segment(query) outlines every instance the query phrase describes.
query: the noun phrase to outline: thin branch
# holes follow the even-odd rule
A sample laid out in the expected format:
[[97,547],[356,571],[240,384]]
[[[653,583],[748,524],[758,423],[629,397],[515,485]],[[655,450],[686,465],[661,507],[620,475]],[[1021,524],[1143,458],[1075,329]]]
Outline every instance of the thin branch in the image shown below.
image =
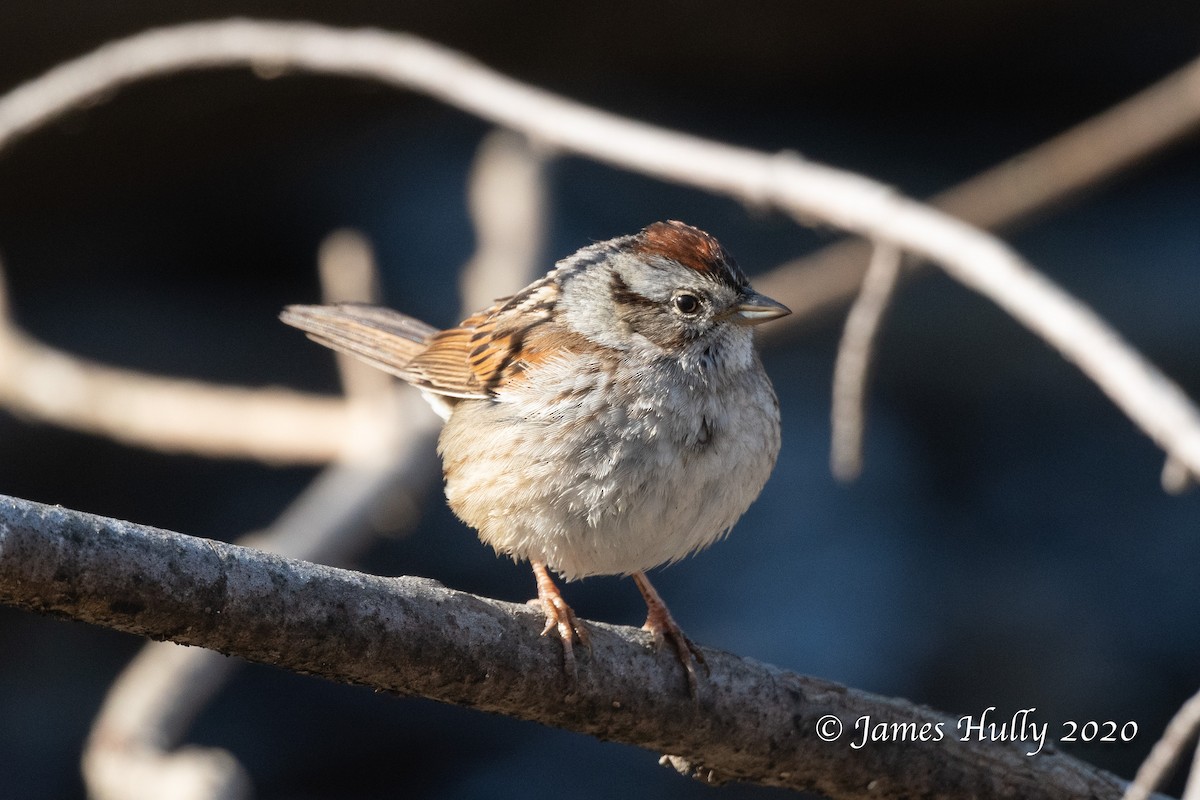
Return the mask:
[[56,115],[130,82],[186,69],[244,64],[272,71],[295,69],[368,77],[421,92],[523,134],[534,141],[657,178],[725,194],[757,207],[775,206],[802,222],[820,221],[874,240],[890,241],[907,253],[935,262],[958,281],[988,297],[1078,365],[1158,446],[1200,475],[1200,414],[1181,390],[1119,337],[1102,319],[1035,270],[1007,246],[971,226],[858,175],[810,162],[788,153],[774,155],[715,142],[626,119],[530,87],[488,69],[458,53],[408,35],[369,30],[344,31],[313,24],[234,21],[191,24],[151,31],[105,45],[88,55],[59,66],[0,99],[0,147]]
[[499,129],[491,133],[480,143],[467,193],[468,204],[476,239],[475,253],[463,268],[459,282],[464,317],[490,305],[496,298],[513,293],[545,268],[539,268],[545,241],[549,213],[547,173],[550,155],[524,137]]
[[1162,737],[1139,768],[1132,783],[1128,787],[1122,800],[1146,800],[1163,781],[1190,741],[1194,739],[1200,727],[1200,692],[1183,704],[1168,724]]
[[224,458],[251,458],[270,463],[323,463],[337,457],[339,447],[347,439],[348,417],[344,401],[278,388],[221,387],[195,380],[166,378],[96,363],[48,346],[15,329],[0,329],[0,404],[19,415],[107,437],[123,443],[165,451]]
[[1193,756],[1188,778],[1185,789],[1179,800],[1200,800],[1200,746],[1193,747]]
[[345,402],[278,388],[255,389],[217,386],[193,380],[165,378],[131,370],[105,366],[47,346],[19,330],[9,314],[4,277],[0,269],[0,404],[17,414],[108,437],[121,442],[171,452],[184,452],[213,457],[246,457],[273,463],[323,463],[336,458],[348,435],[349,420]]
[[1195,475],[1189,471],[1186,465],[1173,455],[1168,455],[1164,462],[1160,478],[1161,484],[1165,492],[1176,495],[1181,494],[1190,489],[1195,483]]
[[317,268],[323,301],[332,304],[344,302],[381,303],[380,275],[370,242],[361,232],[351,229],[338,229],[325,237],[318,248]]
[[214,747],[186,747],[171,751],[198,714],[242,663],[210,650],[178,647],[168,641],[148,642],[111,686],[82,753],[82,772],[91,800],[213,800],[246,800],[254,794],[251,776],[229,751]]
[[[590,622],[591,642],[569,696],[558,644],[539,635],[544,621],[535,609],[455,592],[427,579],[376,577],[13,498],[0,498],[0,602],[29,610],[65,616],[144,636],[210,648],[229,655],[393,693],[419,695],[673,754],[679,762],[719,778],[818,791],[836,798],[947,797],[1118,798],[1123,783],[1050,747],[1030,758],[1031,742],[962,741],[957,720],[905,701],[882,698],[710,649],[703,651],[709,671],[696,698],[688,696],[682,667],[670,651],[654,650],[649,634],[632,628]],[[864,715],[872,723],[941,727],[941,740],[875,742],[853,749]],[[838,741],[822,741],[818,722],[830,714],[846,726]]]
[[897,283],[902,263],[902,252],[886,243],[877,243],[858,296],[847,317],[834,368],[831,414],[832,431],[831,442],[831,469],[837,479],[846,482],[854,481],[861,473],[863,457],[862,450],[866,416],[865,407],[866,385],[872,359],[873,345]]
[[[928,199],[928,204],[966,222],[990,230],[1007,229],[1039,213],[1055,207],[1195,133],[1200,126],[1200,59],[1196,59],[1136,94],[1060,134]],[[758,288],[790,306],[793,314],[764,330],[765,338],[776,339],[802,323],[812,314],[854,298],[865,271],[867,244],[861,241],[845,241],[784,264],[756,278]]]

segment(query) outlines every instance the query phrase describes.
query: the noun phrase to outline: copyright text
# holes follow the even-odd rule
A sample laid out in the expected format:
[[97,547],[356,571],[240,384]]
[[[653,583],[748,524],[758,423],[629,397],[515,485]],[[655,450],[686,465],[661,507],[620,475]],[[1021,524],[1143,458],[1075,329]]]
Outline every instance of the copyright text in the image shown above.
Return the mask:
[[[1019,742],[1026,746],[1025,755],[1034,756],[1042,752],[1050,738],[1050,724],[1036,720],[1036,707],[1018,710],[1008,718],[996,714],[996,707],[990,707],[978,715],[964,715],[954,724],[944,721],[915,721],[905,722],[876,720],[867,714],[854,720],[847,738],[852,749],[861,749],[869,743],[900,742],[937,742],[945,740],[964,742]],[[1137,734],[1139,725],[1131,720],[1122,724],[1112,721],[1064,721],[1058,742],[1130,742]],[[827,742],[837,741],[846,733],[841,718],[829,713],[818,720],[815,727],[818,737]]]

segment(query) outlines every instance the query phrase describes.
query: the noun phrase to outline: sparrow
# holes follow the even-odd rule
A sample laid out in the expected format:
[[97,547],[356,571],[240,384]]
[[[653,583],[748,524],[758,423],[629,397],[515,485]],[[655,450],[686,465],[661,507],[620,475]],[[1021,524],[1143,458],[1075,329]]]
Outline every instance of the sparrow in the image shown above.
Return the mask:
[[575,676],[574,643],[588,644],[587,630],[564,599],[550,572],[570,581],[594,575],[631,575],[648,607],[644,627],[658,644],[669,640],[683,665],[693,695],[703,654],[688,640],[645,574],[652,568],[677,561],[722,539],[760,493],[772,470],[781,444],[778,400],[754,345],[754,326],[791,313],[786,306],[755,291],[730,255],[711,235],[676,220],[579,249],[531,284],[444,331],[388,308],[355,304],[287,306],[280,318],[323,345],[355,356],[417,387],[445,421],[438,443],[448,504],[494,551],[531,564],[547,633],[561,640],[566,672]]

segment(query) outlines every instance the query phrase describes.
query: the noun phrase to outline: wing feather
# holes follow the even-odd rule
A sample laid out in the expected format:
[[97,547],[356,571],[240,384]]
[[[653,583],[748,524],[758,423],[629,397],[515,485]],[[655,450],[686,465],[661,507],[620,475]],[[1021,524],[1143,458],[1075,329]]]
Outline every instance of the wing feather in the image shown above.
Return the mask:
[[280,314],[282,321],[306,332],[310,339],[339,351],[348,353],[427,391],[456,398],[491,398],[499,385],[520,375],[529,362],[544,360],[551,352],[539,327],[550,321],[558,287],[544,279],[464,320],[456,327],[441,331],[413,318],[387,308],[356,304],[343,304],[332,306],[289,306]]

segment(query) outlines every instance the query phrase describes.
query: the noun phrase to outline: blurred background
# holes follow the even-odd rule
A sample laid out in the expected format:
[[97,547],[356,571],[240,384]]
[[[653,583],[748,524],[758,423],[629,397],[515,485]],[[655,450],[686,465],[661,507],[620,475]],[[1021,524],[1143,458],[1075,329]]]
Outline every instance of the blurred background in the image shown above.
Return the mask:
[[[809,319],[765,354],[783,406],[784,445],[773,480],[727,541],[653,577],[679,621],[697,642],[958,715],[1030,708],[1060,736],[1063,720],[1137,722],[1134,742],[1062,748],[1129,778],[1180,703],[1200,687],[1199,491],[1171,498],[1158,485],[1163,455],[1080,373],[994,306],[931,271],[903,287],[883,333],[871,395],[865,474],[854,486],[839,485],[828,473],[830,376],[844,309]],[[330,230],[353,226],[375,244],[386,303],[442,326],[458,321],[457,271],[475,247],[463,191],[484,123],[432,101],[363,81],[302,76],[265,80],[226,69],[139,84],[37,132],[0,155],[0,248],[16,320],[41,341],[109,364],[230,384],[338,391],[331,355],[275,320],[282,304],[318,301],[315,251]],[[699,135],[772,151],[786,149],[883,180],[918,198],[945,188],[1109,106],[1200,54],[1200,5],[1174,2],[807,2],[644,4],[296,2],[62,2],[0,5],[0,87],[9,88],[108,40],[163,23],[231,15],[297,19],[416,32],[469,54],[506,73],[590,104]],[[710,797],[712,791],[658,766],[652,753],[416,699],[397,699],[258,666],[245,666],[200,718],[187,741],[227,748],[248,768],[261,798],[578,796]],[[1194,137],[1006,237],[1023,255],[1096,310],[1195,398],[1200,398],[1200,150]],[[269,523],[315,474],[315,469],[159,454],[0,413],[0,492],[227,541]],[[0,608],[0,798],[82,798],[78,755],[106,688],[143,643],[130,636]],[[571,158],[553,162],[545,267],[582,245],[675,217],[713,232],[751,275],[838,239],[834,231],[802,229],[782,216]],[[528,567],[497,558],[451,515],[435,485],[411,534],[382,530],[358,566],[372,572],[429,576],[456,588],[521,602],[534,592]],[[567,586],[566,597],[584,617],[638,625],[645,610],[632,582],[601,578]],[[775,797],[779,792],[735,785],[723,797]]]

